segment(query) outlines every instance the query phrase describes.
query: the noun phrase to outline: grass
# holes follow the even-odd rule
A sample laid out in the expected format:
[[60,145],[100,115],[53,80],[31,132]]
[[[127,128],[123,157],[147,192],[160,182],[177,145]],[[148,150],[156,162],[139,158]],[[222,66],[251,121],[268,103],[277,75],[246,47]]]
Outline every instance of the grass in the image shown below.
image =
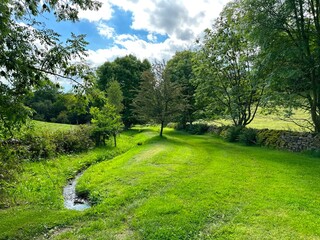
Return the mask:
[[[290,119],[285,120],[283,116],[284,114],[283,112],[279,112],[278,114],[273,113],[273,114],[266,115],[264,114],[260,111],[261,112],[258,112],[254,119],[254,120],[247,126],[251,128],[262,129],[266,128],[278,130],[282,130],[303,131],[309,131],[306,127],[302,127],[289,120]],[[304,126],[306,126],[306,122],[302,119],[310,119],[310,114],[306,113],[301,110],[295,110],[294,113],[293,117],[298,124]],[[229,120],[217,120],[212,122],[213,124],[222,125],[231,125],[233,121]]]
[[[236,144],[231,144],[211,136],[194,136],[166,129],[164,139],[158,138],[155,131],[131,132],[119,137],[121,149],[116,153],[114,147],[108,150],[100,149],[78,156],[67,157],[44,163],[28,163],[26,169],[10,198],[15,200],[18,206],[0,211],[0,239],[16,238],[21,239],[41,238],[62,239],[320,239],[320,184],[320,160],[306,155],[290,153],[255,147],[246,147]],[[63,210],[62,189],[68,178],[84,166],[105,154],[109,157],[117,155],[114,159],[92,165],[79,180],[77,191],[90,193],[89,197],[96,203],[93,207],[83,212]],[[137,142],[144,143],[138,146]]]
[[54,132],[57,131],[66,131],[71,130],[77,127],[77,125],[64,124],[60,123],[43,122],[41,121],[32,120],[32,122],[31,122],[35,130],[36,129],[38,131]]

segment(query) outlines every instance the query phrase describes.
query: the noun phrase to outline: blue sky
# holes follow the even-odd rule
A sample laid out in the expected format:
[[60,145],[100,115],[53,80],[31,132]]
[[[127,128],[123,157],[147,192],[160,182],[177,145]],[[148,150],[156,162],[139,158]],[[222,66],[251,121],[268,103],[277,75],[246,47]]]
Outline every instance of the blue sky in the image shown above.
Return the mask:
[[89,64],[96,67],[107,61],[111,61],[117,58],[131,53],[141,59],[155,60],[170,59],[176,51],[192,48],[196,38],[200,36],[204,29],[210,27],[212,23],[228,0],[179,0],[175,1],[167,0],[99,0],[104,4],[99,11],[80,11],[80,21],[75,23],[69,22],[56,22],[53,16],[47,15],[45,19],[47,26],[60,33],[63,40],[70,36],[72,32],[76,34],[87,34],[86,40],[89,42],[87,60]]

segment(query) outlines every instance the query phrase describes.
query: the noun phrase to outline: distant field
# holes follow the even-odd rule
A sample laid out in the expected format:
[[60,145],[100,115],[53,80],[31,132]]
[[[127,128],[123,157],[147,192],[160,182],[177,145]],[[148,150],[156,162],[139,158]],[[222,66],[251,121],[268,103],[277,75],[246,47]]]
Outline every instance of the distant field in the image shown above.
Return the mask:
[[60,131],[66,131],[74,129],[78,127],[77,125],[63,124],[59,123],[55,123],[45,122],[33,120],[32,123],[33,126],[35,130],[40,131],[47,131],[51,132]]
[[[304,131],[308,131],[304,126],[304,128],[299,126],[293,122],[288,119],[284,120],[283,113],[266,115],[259,112],[256,116],[252,123],[249,124],[248,127],[260,129],[266,128],[270,129],[281,130]],[[300,119],[309,119],[309,114],[302,111],[295,111],[294,116],[293,116],[299,124],[299,125],[303,125],[306,126],[306,122]],[[218,120],[210,122],[211,123],[219,125],[228,125],[232,123],[231,120]]]

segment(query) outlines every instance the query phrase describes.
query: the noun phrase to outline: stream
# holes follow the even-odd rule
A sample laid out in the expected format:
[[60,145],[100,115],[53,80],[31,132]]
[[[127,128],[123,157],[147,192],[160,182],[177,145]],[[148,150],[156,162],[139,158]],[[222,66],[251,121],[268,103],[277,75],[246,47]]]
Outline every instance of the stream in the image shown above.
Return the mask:
[[91,207],[88,201],[88,200],[81,198],[76,195],[76,190],[75,190],[78,179],[82,176],[83,173],[78,173],[75,178],[69,181],[67,185],[65,186],[63,190],[64,204],[65,208],[73,210],[76,210],[81,211],[87,209]]

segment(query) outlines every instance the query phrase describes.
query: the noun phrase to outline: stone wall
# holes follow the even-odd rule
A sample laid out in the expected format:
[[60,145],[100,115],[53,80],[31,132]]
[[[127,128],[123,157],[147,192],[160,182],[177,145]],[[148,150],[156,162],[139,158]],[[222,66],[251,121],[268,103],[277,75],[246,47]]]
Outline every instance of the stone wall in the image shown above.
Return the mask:
[[284,143],[285,144],[281,147],[290,151],[298,152],[310,150],[315,150],[320,149],[320,142],[319,135],[315,135],[311,133],[296,132],[292,132],[284,131],[282,135],[281,134],[281,138]]
[[[298,152],[312,150],[320,150],[320,136],[312,133],[302,132],[297,132],[281,130],[261,129],[255,129],[257,137],[256,140],[256,145],[265,146],[278,149],[288,150],[294,152]],[[216,134],[222,136],[224,131],[231,127],[225,126],[215,126],[211,125],[208,131]]]

